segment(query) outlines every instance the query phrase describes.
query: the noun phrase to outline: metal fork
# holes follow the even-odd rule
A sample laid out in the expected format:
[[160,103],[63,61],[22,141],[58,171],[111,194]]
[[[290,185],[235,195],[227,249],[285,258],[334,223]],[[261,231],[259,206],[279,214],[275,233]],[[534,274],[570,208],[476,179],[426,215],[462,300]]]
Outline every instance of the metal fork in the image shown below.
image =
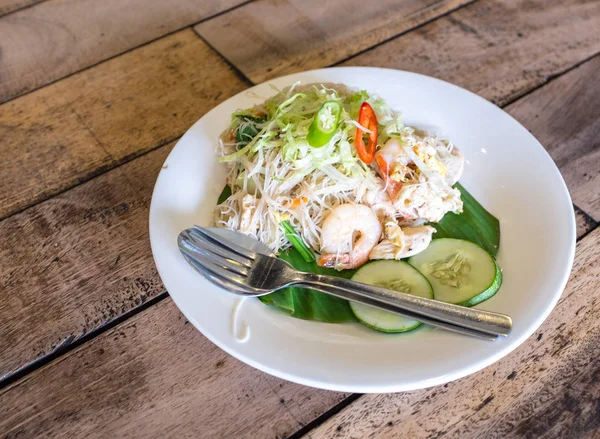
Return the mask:
[[195,226],[181,232],[178,238],[178,244],[181,252],[187,261],[207,279],[218,286],[235,293],[250,296],[261,296],[291,285],[300,285],[345,299],[370,305],[430,324],[448,330],[494,341],[500,336],[506,336],[510,333],[512,326],[511,318],[507,315],[459,306],[394,291],[337,277],[298,271],[285,261],[277,258],[264,246],[257,241],[239,233],[228,231],[230,238],[239,235],[246,244],[251,239],[250,247],[258,251],[241,246],[208,228]]

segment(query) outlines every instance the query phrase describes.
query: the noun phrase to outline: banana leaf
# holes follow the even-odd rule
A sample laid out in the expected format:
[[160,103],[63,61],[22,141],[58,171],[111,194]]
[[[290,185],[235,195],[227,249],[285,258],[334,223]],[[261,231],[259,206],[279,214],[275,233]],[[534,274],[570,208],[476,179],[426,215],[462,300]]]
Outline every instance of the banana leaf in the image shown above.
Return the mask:
[[218,198],[217,203],[217,204],[221,204],[222,203],[226,200],[232,195],[232,191],[230,186],[226,184]]
[[[357,320],[350,308],[348,301],[316,291],[307,288],[292,286],[261,297],[260,300],[265,304],[277,307],[294,317],[303,319],[337,323]],[[318,266],[315,262],[306,262],[297,250],[292,248],[280,253],[279,257],[289,263],[295,268],[301,271],[350,278],[357,270],[348,270],[338,271]]]

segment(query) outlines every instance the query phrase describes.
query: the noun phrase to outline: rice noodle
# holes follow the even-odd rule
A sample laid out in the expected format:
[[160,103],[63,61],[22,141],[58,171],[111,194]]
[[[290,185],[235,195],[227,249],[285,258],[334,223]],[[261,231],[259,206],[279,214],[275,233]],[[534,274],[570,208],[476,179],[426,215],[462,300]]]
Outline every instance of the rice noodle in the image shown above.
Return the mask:
[[[391,137],[402,138],[410,143],[411,129],[404,127],[401,117],[390,109],[382,99],[369,97],[365,91],[357,92],[338,84],[317,84],[301,85],[297,83],[291,87],[278,92],[276,96],[253,108],[234,113],[230,127],[221,135],[218,146],[219,160],[228,166],[227,182],[231,187],[233,195],[215,208],[214,221],[215,226],[239,230],[244,207],[242,200],[248,193],[254,197],[249,227],[243,231],[254,236],[276,253],[290,246],[280,225],[281,220],[288,220],[307,245],[319,253],[321,246],[321,227],[330,210],[341,204],[360,202],[368,191],[380,190],[384,185],[377,173],[358,158],[354,144],[359,108],[364,100],[371,104],[383,128],[379,130],[378,144],[382,144]],[[339,126],[330,141],[322,147],[314,148],[308,145],[306,138],[313,117],[323,103],[332,100],[339,102],[342,108]],[[412,152],[408,151],[427,176],[435,174]],[[244,142],[239,150],[235,134],[241,132]],[[447,144],[447,152],[451,152],[452,144]],[[246,129],[251,129],[251,135],[244,134]],[[367,134],[371,132],[362,127]]]

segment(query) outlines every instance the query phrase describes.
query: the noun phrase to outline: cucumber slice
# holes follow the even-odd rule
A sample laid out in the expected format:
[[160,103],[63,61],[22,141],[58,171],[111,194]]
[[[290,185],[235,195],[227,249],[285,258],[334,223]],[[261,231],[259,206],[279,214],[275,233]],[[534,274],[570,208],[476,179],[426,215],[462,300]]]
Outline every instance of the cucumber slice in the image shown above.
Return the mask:
[[[352,280],[382,287],[427,298],[433,298],[433,288],[426,278],[407,262],[391,260],[381,260],[368,263],[362,267],[353,275]],[[421,322],[370,306],[350,301],[350,307],[359,321],[365,325],[382,332],[404,332],[409,331],[419,326]]]
[[466,306],[473,306],[486,300],[495,295],[502,283],[502,273],[499,267],[491,255],[481,247],[469,241],[449,238],[442,238],[433,240],[426,250],[408,259],[408,262],[423,274],[433,286],[435,300]]

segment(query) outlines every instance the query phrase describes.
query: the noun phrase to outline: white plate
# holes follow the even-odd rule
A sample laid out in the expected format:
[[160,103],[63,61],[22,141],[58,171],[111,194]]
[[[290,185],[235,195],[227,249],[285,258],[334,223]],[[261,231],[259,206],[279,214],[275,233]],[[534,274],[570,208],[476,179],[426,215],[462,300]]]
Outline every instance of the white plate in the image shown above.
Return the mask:
[[281,88],[298,81],[343,83],[351,87],[365,89],[386,99],[392,108],[403,113],[405,122],[447,137],[462,149],[467,159],[462,184],[501,222],[501,242],[498,261],[504,272],[504,283],[498,294],[478,307],[508,314],[513,317],[514,329],[508,338],[493,343],[425,327],[407,334],[382,334],[355,323],[329,324],[295,319],[267,307],[255,299],[246,300],[238,319],[249,326],[250,338],[242,343],[233,334],[232,314],[237,298],[213,286],[190,267],[178,252],[176,237],[180,231],[194,224],[208,225],[218,196],[225,183],[225,171],[216,161],[215,146],[218,135],[227,127],[232,111],[252,106],[273,94],[268,84],[261,84],[233,97],[206,114],[182,137],[168,157],[155,185],[150,212],[150,238],[155,262],[167,290],[185,316],[211,341],[236,358],[267,373],[305,385],[346,392],[393,392],[417,389],[448,382],[482,369],[509,353],[534,332],[548,315],[561,295],[571,270],[575,245],[575,221],[572,205],[565,183],[549,155],[531,134],[508,114],[475,94],[440,80],[408,72],[374,68],[349,67],[325,69],[290,75],[269,82]]

